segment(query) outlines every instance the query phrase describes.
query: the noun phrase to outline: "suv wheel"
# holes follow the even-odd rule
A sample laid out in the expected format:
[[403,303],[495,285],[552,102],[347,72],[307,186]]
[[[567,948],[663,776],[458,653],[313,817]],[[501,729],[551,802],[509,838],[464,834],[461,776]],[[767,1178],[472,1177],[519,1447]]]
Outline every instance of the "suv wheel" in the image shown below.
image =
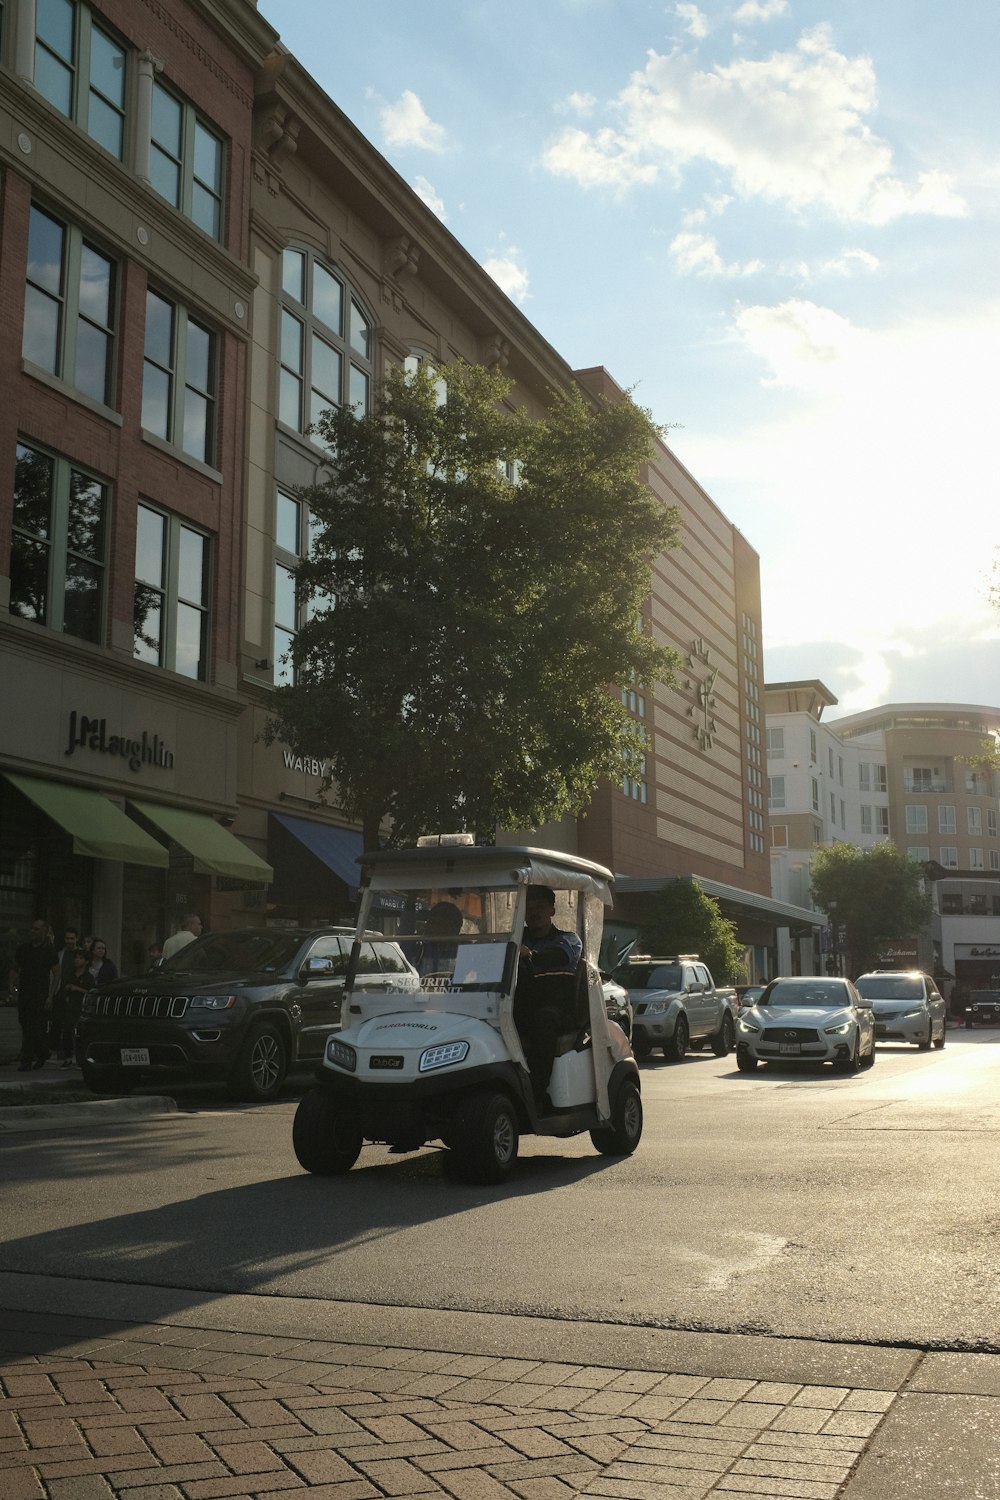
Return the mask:
[[299,1102],[293,1122],[293,1148],[300,1165],[307,1171],[319,1175],[342,1175],[349,1171],[359,1156],[363,1142],[362,1130],[356,1112],[326,1089],[313,1088]]
[[677,1018],[673,1035],[669,1042],[663,1046],[663,1055],[668,1061],[677,1062],[682,1061],[688,1049],[689,1031],[688,1023],[685,1017],[682,1015]]
[[506,1180],[516,1159],[519,1140],[518,1122],[515,1108],[505,1094],[474,1094],[464,1101],[457,1110],[451,1152],[456,1173],[467,1181],[479,1184],[494,1185]]
[[719,1032],[711,1040],[711,1048],[715,1056],[722,1058],[727,1056],[735,1044],[735,1028],[731,1013],[727,1010],[723,1018]]
[[641,1097],[637,1083],[629,1079],[622,1083],[615,1098],[610,1127],[590,1131],[592,1143],[602,1155],[631,1155],[635,1150],[641,1137],[643,1121]]
[[283,1081],[287,1068],[287,1053],[283,1037],[276,1027],[268,1023],[262,1023],[253,1027],[245,1040],[227,1080],[227,1090],[233,1098],[254,1102],[264,1102],[275,1097]]

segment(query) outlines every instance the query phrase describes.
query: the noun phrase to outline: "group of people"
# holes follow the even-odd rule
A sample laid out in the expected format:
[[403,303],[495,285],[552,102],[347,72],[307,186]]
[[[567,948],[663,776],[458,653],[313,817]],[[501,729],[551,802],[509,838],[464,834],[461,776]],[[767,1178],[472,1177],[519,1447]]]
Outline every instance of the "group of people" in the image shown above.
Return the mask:
[[36,918],[31,925],[29,940],[16,949],[9,982],[11,993],[16,996],[22,1045],[17,1066],[21,1072],[41,1068],[54,1053],[67,1068],[73,1064],[73,1036],[86,991],[117,978],[118,971],[102,938],[89,936],[82,939],[76,927],[65,927],[62,948],[57,948],[51,929],[44,918]]

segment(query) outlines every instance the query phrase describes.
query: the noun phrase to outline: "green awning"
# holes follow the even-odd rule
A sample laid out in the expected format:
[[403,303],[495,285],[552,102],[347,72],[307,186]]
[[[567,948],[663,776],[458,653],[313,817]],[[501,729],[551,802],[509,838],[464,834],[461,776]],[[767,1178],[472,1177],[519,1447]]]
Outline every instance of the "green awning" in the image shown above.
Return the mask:
[[72,836],[74,852],[88,857],[148,866],[165,867],[170,863],[166,849],[146,832],[119,807],[97,791],[6,772],[7,780],[26,796],[51,819]]
[[272,867],[212,818],[203,814],[130,798],[130,805],[193,857],[195,870],[201,873],[214,874],[252,883],[269,884],[273,879]]

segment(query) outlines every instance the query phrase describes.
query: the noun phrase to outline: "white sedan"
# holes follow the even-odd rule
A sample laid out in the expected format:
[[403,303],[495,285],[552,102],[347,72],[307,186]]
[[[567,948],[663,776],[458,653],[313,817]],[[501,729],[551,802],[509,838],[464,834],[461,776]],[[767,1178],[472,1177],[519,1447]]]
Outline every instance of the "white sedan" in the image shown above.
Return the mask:
[[837,1071],[854,1072],[873,1066],[875,1058],[875,1025],[872,1011],[849,980],[835,977],[784,977],[771,981],[753,1007],[741,1011],[737,1019],[737,1066],[742,1073],[754,1072],[760,1062],[829,1062]]

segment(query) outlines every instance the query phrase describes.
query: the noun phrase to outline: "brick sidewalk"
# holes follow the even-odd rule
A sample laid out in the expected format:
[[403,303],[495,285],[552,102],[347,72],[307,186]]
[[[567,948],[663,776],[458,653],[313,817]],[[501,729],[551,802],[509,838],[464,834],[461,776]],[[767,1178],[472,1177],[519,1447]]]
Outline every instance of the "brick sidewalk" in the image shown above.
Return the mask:
[[21,1312],[5,1314],[0,1340],[0,1492],[4,1500],[205,1500],[307,1493],[311,1500],[358,1500],[379,1496],[451,1497],[455,1500],[564,1500],[579,1494],[635,1500],[698,1500],[713,1495],[771,1500],[835,1500],[897,1392],[679,1374],[187,1328],[162,1324],[114,1326],[89,1319]]

